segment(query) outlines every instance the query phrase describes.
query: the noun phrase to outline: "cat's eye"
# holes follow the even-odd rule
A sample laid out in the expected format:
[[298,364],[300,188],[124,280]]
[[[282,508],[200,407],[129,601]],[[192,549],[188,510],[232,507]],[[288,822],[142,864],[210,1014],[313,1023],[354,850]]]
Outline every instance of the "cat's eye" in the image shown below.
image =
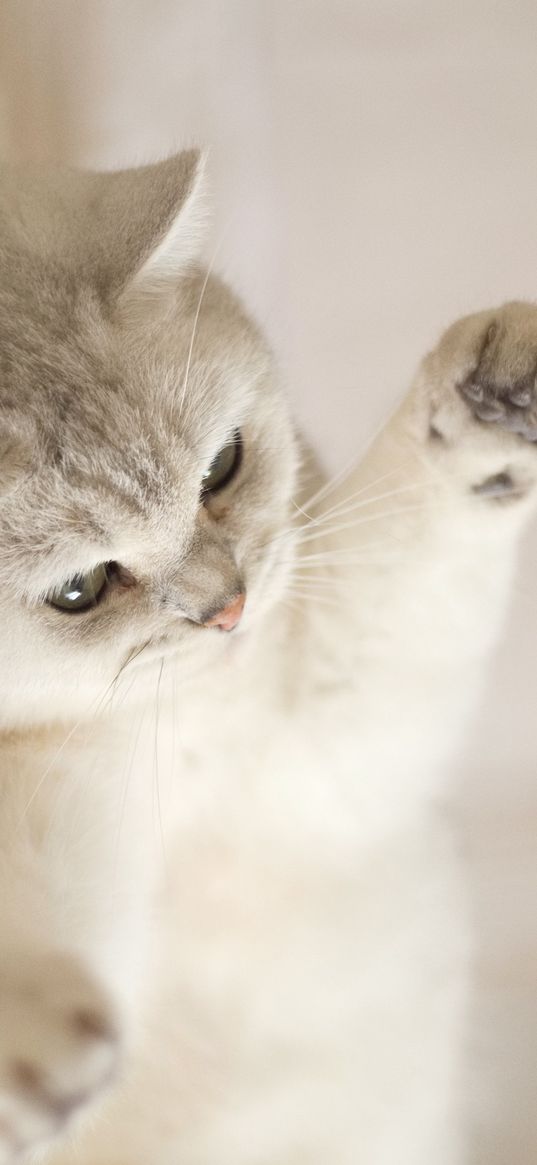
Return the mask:
[[202,496],[216,492],[227,486],[239,470],[242,458],[242,440],[240,432],[236,431],[232,440],[221,449],[202,478]]
[[95,606],[103,595],[109,579],[109,572],[106,564],[99,564],[86,573],[74,575],[71,579],[54,590],[47,597],[47,602],[54,607],[66,612],[81,612]]

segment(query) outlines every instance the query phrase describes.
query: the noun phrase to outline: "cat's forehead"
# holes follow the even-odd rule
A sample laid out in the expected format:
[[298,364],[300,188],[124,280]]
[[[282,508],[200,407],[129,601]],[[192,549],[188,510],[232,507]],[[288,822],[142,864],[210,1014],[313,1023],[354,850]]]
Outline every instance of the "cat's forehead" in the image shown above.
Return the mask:
[[162,457],[168,434],[172,439],[180,435],[187,446],[209,451],[229,429],[237,428],[251,409],[261,380],[266,380],[269,364],[266,351],[227,290],[215,280],[209,280],[200,272],[185,279],[164,319],[136,320],[137,325],[109,317],[96,292],[81,276],[38,255],[32,269],[23,254],[11,279],[9,269],[4,273],[0,299],[0,410],[17,410],[38,422],[38,431],[46,433],[49,448],[67,459],[95,444],[104,455],[107,445],[116,456],[121,447],[140,441],[146,441],[145,463],[150,443]]
[[45,407],[50,415],[56,408],[65,416],[70,399],[84,403],[95,383],[113,379],[115,374],[114,361],[110,359],[97,307],[87,289],[74,287],[68,272],[59,272],[50,264],[50,269],[36,260],[34,276],[23,283],[20,277],[9,284],[5,274],[0,299],[0,407],[19,405],[31,414],[39,410],[43,418]]

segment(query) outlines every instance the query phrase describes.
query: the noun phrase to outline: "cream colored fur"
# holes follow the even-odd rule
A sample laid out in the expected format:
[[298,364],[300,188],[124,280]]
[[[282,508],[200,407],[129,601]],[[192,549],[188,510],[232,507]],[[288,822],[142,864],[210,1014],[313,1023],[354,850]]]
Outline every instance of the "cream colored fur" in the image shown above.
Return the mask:
[[[192,268],[191,234],[176,224],[194,214],[199,162],[186,154],[149,170],[120,176],[6,177],[3,189],[6,368],[0,390],[4,493],[0,502],[2,783],[0,790],[0,1163],[37,1158],[59,1165],[459,1165],[468,1160],[463,1091],[470,938],[454,845],[440,809],[444,772],[474,707],[491,647],[500,634],[521,531],[534,503],[537,455],[533,444],[537,309],[517,303],[455,324],[424,363],[409,396],[356,470],[329,488],[297,487],[297,442],[264,344],[226,288]],[[127,567],[136,583],[86,616],[61,616],[44,602],[53,587],[97,562],[113,560]],[[244,461],[235,483],[203,507],[198,500],[201,474],[232,430],[243,431]],[[239,573],[249,592],[244,620],[232,635],[198,626],[204,609],[231,596]]]

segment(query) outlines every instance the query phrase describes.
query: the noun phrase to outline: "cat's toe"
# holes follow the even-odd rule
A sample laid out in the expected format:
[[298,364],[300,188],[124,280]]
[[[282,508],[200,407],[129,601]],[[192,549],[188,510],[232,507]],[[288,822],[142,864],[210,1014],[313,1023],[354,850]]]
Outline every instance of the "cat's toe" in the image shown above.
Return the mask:
[[537,441],[537,308],[527,304],[509,304],[498,312],[497,318],[488,326],[481,344],[477,364],[457,385],[458,390],[476,420],[482,423],[496,425],[532,443]]
[[522,385],[511,388],[500,385],[489,385],[485,387],[473,381],[458,386],[461,394],[470,408],[476,420],[489,424],[495,424],[531,443],[537,442],[537,395],[534,388]]

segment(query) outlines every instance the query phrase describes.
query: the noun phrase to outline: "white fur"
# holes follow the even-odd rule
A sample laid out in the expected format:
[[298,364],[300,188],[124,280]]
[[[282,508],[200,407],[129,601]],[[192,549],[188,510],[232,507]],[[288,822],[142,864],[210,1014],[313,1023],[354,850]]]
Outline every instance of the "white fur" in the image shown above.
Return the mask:
[[[139,1042],[124,1084],[77,1150],[77,1159],[92,1165],[146,1162],[218,1165],[392,1163],[462,1163],[461,1070],[468,951],[462,893],[447,831],[427,807],[438,787],[438,762],[452,750],[473,703],[487,649],[498,633],[512,569],[515,542],[525,506],[491,512],[461,488],[464,472],[475,473],[477,449],[455,453],[436,489],[407,438],[401,439],[397,421],[342,493],[348,496],[395,465],[397,483],[425,485],[426,509],[377,520],[364,543],[397,536],[384,565],[350,571],[355,587],[333,580],[339,610],[304,604],[311,625],[301,633],[282,609],[271,612],[266,631],[215,674],[173,711],[173,661],[166,666],[157,705],[148,709],[133,756],[114,763],[105,741],[110,726],[93,725],[90,752],[82,735],[84,767],[73,739],[55,766],[75,765],[54,809],[42,798],[50,836],[43,859],[51,884],[49,935],[62,902],[60,940],[93,966],[125,1009],[133,992],[146,1038]],[[167,854],[159,916],[164,920],[158,970],[139,972],[141,934],[131,915],[147,911],[139,870],[161,860]],[[11,871],[3,894],[16,916],[27,917],[28,878],[13,886]],[[154,783],[158,776],[162,818],[169,824],[174,800],[177,829],[161,838]],[[498,468],[496,434],[481,458],[484,471]],[[99,749],[106,750],[106,764],[84,771]],[[132,748],[140,712],[127,726]],[[25,820],[37,819],[39,795]],[[124,810],[117,807],[128,779]]]
[[[501,629],[520,532],[532,506],[537,454],[519,438],[475,422],[454,388],[472,324],[457,344],[427,361],[408,399],[354,474],[323,496],[282,536],[277,499],[269,539],[283,572],[274,583],[269,550],[255,581],[251,615],[223,649],[216,632],[201,632],[199,659],[158,651],[131,661],[116,683],[107,682],[112,656],[93,685],[73,693],[63,726],[57,722],[61,699],[50,676],[52,716],[3,734],[0,815],[0,1006],[9,1021],[0,1027],[0,1162],[12,1165],[18,1146],[39,1150],[55,1165],[296,1165],[461,1165],[468,1160],[463,1112],[463,1057],[470,949],[464,897],[448,828],[437,808],[444,768],[474,707],[488,653]],[[176,508],[162,509],[150,549],[131,544],[141,563],[188,535],[188,503],[178,526],[170,525]],[[472,487],[507,467],[523,495],[499,504],[474,493]],[[243,402],[247,425],[268,417],[285,447],[283,423],[261,395]],[[13,1061],[22,1059],[45,1075],[46,1096],[13,1077]],[[73,1014],[83,1008],[103,1025],[100,1034],[73,1029]],[[49,1092],[77,1109],[67,1128],[49,1103]],[[292,487],[291,454],[285,454],[280,478]],[[111,1065],[119,1073],[105,1096],[100,1091]],[[61,970],[44,956],[62,951]],[[306,582],[310,554],[321,555]],[[444,439],[429,438],[431,420]]]

